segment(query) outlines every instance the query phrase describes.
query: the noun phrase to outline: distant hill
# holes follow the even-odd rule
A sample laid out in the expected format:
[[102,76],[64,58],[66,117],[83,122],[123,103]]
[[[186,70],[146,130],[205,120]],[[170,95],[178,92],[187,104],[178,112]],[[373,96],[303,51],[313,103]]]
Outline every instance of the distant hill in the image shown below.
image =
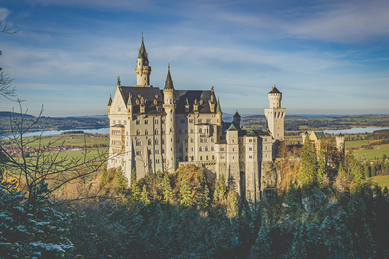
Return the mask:
[[[32,126],[31,131],[59,130],[68,130],[91,129],[96,129],[109,127],[109,120],[107,115],[96,115],[92,116],[65,117],[50,117],[42,116],[36,124]],[[10,115],[15,114],[18,118],[22,115],[19,113],[15,113],[6,111],[2,111],[0,114],[0,130],[6,131],[10,131],[9,121]],[[28,115],[23,115],[27,123],[31,123],[36,116]]]
[[[10,116],[14,116],[12,115],[19,117],[22,115],[21,113],[6,111],[0,111],[0,118],[10,118]],[[35,116],[27,114],[23,114],[27,118],[35,118]]]

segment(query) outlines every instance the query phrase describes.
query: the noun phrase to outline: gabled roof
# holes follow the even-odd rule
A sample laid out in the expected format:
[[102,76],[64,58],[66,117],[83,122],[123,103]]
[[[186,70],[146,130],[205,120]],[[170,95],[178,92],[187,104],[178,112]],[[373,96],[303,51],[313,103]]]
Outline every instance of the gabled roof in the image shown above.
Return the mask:
[[316,135],[318,140],[319,139],[324,138],[326,136],[324,132],[322,131],[320,132],[314,132]]
[[[139,100],[139,105],[140,103],[140,99],[139,94],[145,101],[146,99],[145,106],[146,106],[145,111],[146,114],[155,114],[159,113],[156,108],[156,106],[162,106],[163,102],[163,95],[162,91],[158,88],[152,87],[131,87],[123,86],[119,88],[122,97],[125,104],[129,105],[133,104],[133,113],[136,114],[140,112],[140,104],[139,106],[136,101]],[[154,100],[157,100],[157,105],[154,102]]]
[[228,131],[232,131],[231,130],[237,131],[236,126],[235,128],[234,123],[231,123],[230,127],[226,130]]

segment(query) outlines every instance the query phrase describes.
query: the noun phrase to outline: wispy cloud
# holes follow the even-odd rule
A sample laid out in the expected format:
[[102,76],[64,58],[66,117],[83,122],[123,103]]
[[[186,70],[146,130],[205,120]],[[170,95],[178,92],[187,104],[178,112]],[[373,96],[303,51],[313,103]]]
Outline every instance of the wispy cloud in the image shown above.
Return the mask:
[[8,9],[4,8],[0,8],[0,21],[4,21],[7,17],[9,14],[10,13]]

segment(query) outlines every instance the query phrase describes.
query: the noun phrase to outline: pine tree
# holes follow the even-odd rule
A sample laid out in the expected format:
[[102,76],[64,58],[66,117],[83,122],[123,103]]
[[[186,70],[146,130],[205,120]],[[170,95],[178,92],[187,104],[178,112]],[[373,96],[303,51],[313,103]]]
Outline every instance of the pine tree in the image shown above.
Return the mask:
[[229,202],[228,207],[229,213],[231,218],[235,218],[238,215],[239,209],[238,199],[237,196],[234,191],[230,191],[229,194]]
[[355,164],[354,168],[353,168],[351,176],[355,183],[359,186],[361,186],[366,183],[366,177],[364,171],[362,167],[358,162],[357,164]]
[[131,198],[134,203],[137,203],[139,201],[141,193],[140,194],[140,189],[138,185],[136,177],[136,173],[135,169],[132,169],[131,178]]
[[221,175],[218,181],[217,182],[215,187],[214,198],[215,201],[221,201],[225,199],[226,197],[226,185],[224,175]]
[[169,175],[167,174],[165,174],[162,184],[163,188],[162,192],[163,194],[163,202],[168,203],[170,203],[173,197],[172,190],[170,182]]
[[300,174],[300,180],[302,185],[305,186],[309,186],[316,185],[318,184],[317,169],[317,163],[316,158],[315,149],[308,135],[307,135],[303,146],[301,155]]
[[185,174],[182,179],[181,182],[180,192],[181,198],[181,204],[185,206],[192,206],[194,203],[192,197],[192,192],[190,184],[190,182],[187,175]]
[[150,201],[148,197],[148,193],[146,187],[146,185],[143,185],[142,192],[140,196],[140,202],[145,205],[150,204]]
[[344,176],[345,177],[343,168],[342,164],[340,164],[338,170],[338,177],[342,180],[344,180]]
[[325,155],[324,145],[322,145],[318,159],[318,163],[317,178],[317,182],[320,184],[322,181],[324,175],[327,174],[327,167]]
[[119,168],[116,170],[115,177],[115,184],[119,193],[125,191],[128,185],[127,180],[124,176],[124,174],[121,168]]

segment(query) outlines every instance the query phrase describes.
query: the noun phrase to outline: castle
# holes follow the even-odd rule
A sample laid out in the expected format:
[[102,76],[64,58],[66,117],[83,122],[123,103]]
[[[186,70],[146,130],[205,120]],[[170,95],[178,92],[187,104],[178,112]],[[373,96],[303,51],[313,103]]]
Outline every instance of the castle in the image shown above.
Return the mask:
[[265,109],[268,131],[242,129],[240,122],[241,118],[237,111],[233,117],[233,121],[228,123],[222,121],[222,112],[220,102],[215,93],[213,87],[209,90],[175,90],[169,66],[164,90],[151,86],[149,81],[151,70],[143,38],[139,51],[135,71],[137,78],[137,86],[122,86],[119,77],[114,97],[109,99],[108,108],[108,116],[110,120],[110,142],[108,168],[122,168],[126,177],[130,179],[132,169],[136,170],[138,180],[151,172],[166,171],[172,173],[180,166],[191,164],[203,167],[216,174],[217,179],[223,174],[229,183],[233,182],[238,193],[254,204],[259,201],[264,191],[276,188],[280,181],[280,176],[276,172],[273,162],[274,143],[284,139],[284,126],[285,108],[281,108],[282,93],[275,87],[268,93],[269,103],[269,108]]

